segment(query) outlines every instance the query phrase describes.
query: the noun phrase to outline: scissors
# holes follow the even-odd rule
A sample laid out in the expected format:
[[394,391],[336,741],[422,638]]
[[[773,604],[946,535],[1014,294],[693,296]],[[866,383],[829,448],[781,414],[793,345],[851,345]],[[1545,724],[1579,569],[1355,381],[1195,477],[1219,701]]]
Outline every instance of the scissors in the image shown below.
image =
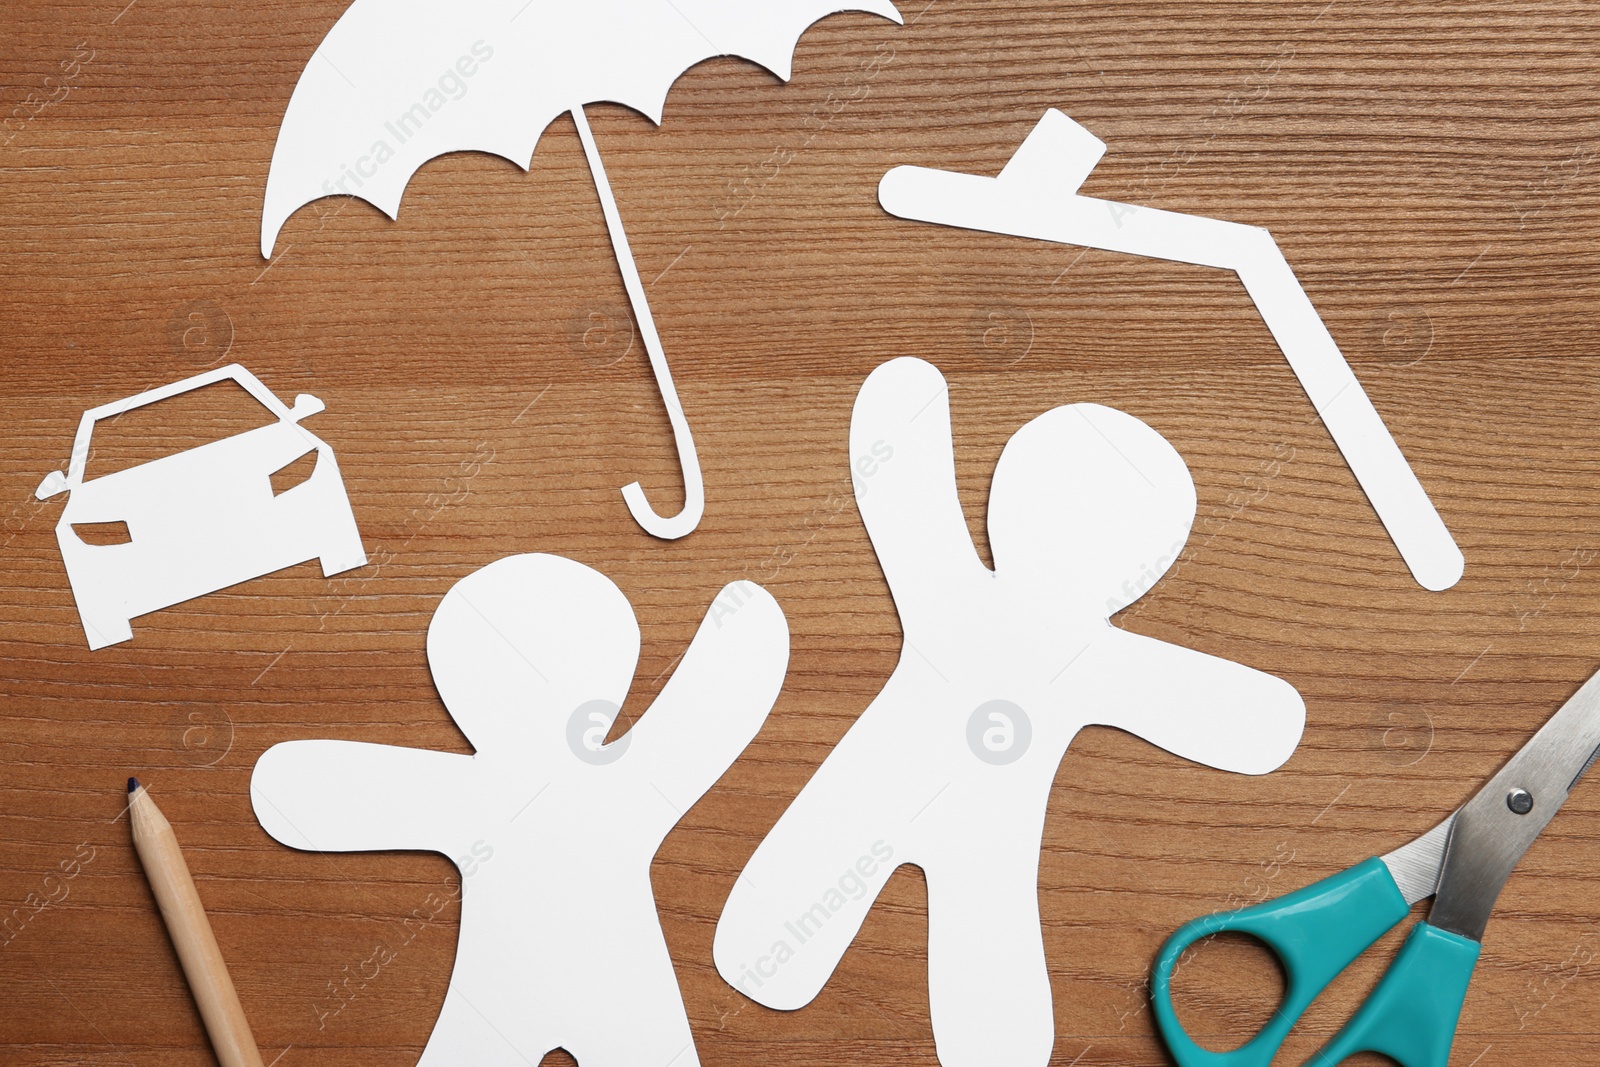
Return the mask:
[[[1405,1067],[1445,1067],[1489,915],[1514,867],[1600,754],[1600,675],[1593,675],[1471,799],[1431,830],[1402,847],[1282,897],[1238,910],[1203,916],[1181,927],[1164,945],[1153,968],[1152,1003],[1160,1031],[1179,1067],[1267,1067],[1304,1011],[1328,984],[1383,934],[1401,922],[1417,900],[1435,897],[1427,919],[1416,924],[1377,986],[1350,1019],[1307,1063],[1331,1067],[1360,1052],[1380,1053]],[[1171,980],[1181,955],[1196,941],[1223,932],[1243,933],[1264,942],[1281,960],[1288,978],[1284,999],[1261,1031],[1242,1047],[1224,1053],[1203,1049],[1184,1032],[1171,1003]]]

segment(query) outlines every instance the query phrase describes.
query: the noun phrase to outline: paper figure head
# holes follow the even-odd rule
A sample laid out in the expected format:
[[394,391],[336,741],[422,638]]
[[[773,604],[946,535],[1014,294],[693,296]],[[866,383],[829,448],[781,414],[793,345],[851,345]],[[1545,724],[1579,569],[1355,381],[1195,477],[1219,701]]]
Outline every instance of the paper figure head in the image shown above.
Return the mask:
[[998,463],[991,488],[988,523],[995,568],[1000,577],[1021,576],[1077,609],[1092,606],[1108,615],[1137,599],[1165,573],[1182,550],[1195,516],[1197,494],[1182,456],[1156,431],[1132,415],[1096,404],[1075,404],[1052,409],[1029,422],[1009,440]]
[[608,577],[580,563],[550,554],[526,554],[503,558],[461,579],[445,595],[428,628],[427,653],[434,682],[452,717],[477,748],[496,738],[544,745],[557,743],[576,708],[599,699],[620,707],[630,686],[639,655],[640,631],[629,601]]

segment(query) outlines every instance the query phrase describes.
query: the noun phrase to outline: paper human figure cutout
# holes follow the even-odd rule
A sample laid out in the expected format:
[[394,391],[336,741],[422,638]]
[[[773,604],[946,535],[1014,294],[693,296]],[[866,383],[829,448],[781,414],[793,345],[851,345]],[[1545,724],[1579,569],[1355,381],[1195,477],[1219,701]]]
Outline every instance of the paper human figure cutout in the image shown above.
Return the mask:
[[[132,639],[131,619],[315,558],[326,577],[363,565],[366,556],[332,448],[300,425],[300,420],[324,410],[321,400],[304,393],[288,408],[249,371],[237,363],[92,409],[82,415],[66,472],[51,472],[35,492],[40,500],[71,492],[55,531],[80,617],[91,650]],[[95,425],[123,413],[225,380],[235,380],[262,408],[264,426],[133,467],[91,478],[87,470]],[[280,491],[273,487],[272,476],[314,451],[317,458],[307,478]],[[84,540],[93,527],[119,527],[108,539]]]
[[583,106],[609,100],[637,109],[659,124],[669,87],[693,64],[721,55],[744,56],[787,81],[797,40],[813,22],[848,9],[901,20],[890,0],[583,0],[355,0],[325,38],[294,89],[277,141],[265,194],[261,252],[270,258],[280,228],[298,207],[327,195],[360,196],[394,218],[412,174],[429,159],[451,151],[478,150],[500,155],[527,170],[536,144],[549,122],[570,111],[591,169],[627,294],[672,426],[685,484],[685,508],[672,518],[656,514],[636,481],[622,490],[635,521],[658,538],[680,538],[696,528],[704,508],[703,480],[692,438]]
[[1432,591],[1452,587],[1463,574],[1464,558],[1428,496],[1302,288],[1270,233],[1262,228],[1081,196],[1077,190],[1103,156],[1106,144],[1064,114],[1052,108],[1045,115],[996,179],[904,165],[890,170],[880,182],[879,199],[886,211],[903,218],[1235,270],[1419,585]]
[[937,368],[905,357],[875,369],[856,398],[849,441],[858,505],[894,598],[905,640],[892,677],[758,847],[732,891],[715,933],[714,956],[720,975],[735,988],[769,1008],[800,1009],[820,992],[896,865],[922,866],[927,881],[930,1009],[937,1052],[944,1067],[1044,1067],[1055,1037],[1037,899],[1039,852],[1051,783],[1075,733],[1088,724],[1115,726],[1206,765],[1249,774],[1268,773],[1290,756],[1304,727],[1304,703],[1288,683],[1245,666],[1113,627],[1108,617],[1155,583],[1182,549],[1195,514],[1196,495],[1184,461],[1159,434],[1130,415],[1091,403],[1058,407],[1031,421],[1009,440],[995,469],[987,516],[995,570],[985,568],[971,541],[957,495],[947,389]]
[[723,588],[660,696],[626,734],[607,745],[603,740],[630,688],[641,644],[638,626],[626,597],[609,579],[582,564],[547,554],[500,559],[461,580],[446,594],[429,627],[426,650],[437,690],[475,751],[469,755],[333,740],[293,741],[269,748],[256,765],[251,788],[254,811],[269,835],[294,848],[331,851],[409,849],[437,851],[455,860],[463,875],[460,932],[454,969],[438,1020],[421,1059],[422,1067],[522,1067],[563,1046],[585,1067],[687,1066],[699,1062],[654,903],[650,861],[669,830],[724,772],[757,732],[780,691],[788,660],[788,627],[774,599],[744,580]]

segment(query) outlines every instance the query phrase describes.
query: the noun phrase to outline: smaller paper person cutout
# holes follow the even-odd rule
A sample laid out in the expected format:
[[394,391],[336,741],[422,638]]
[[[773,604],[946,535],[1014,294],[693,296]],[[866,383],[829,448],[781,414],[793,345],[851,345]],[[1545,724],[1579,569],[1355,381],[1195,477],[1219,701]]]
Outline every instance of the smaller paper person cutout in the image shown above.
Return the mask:
[[780,691],[788,659],[788,631],[782,611],[767,592],[744,580],[724,587],[662,693],[631,729],[609,745],[603,740],[630,688],[640,649],[640,629],[627,599],[609,579],[582,564],[553,555],[531,554],[500,559],[461,580],[447,593],[428,628],[427,655],[439,695],[475,750],[469,755],[333,740],[304,740],[275,745],[259,759],[252,780],[253,809],[269,835],[296,848],[327,851],[433,850],[453,859],[463,875],[460,937],[445,1004],[421,1059],[421,1067],[522,1067],[563,1046],[585,1067],[692,1067],[698,1060],[649,881],[650,862],[668,832],[726,770],[759,729]]

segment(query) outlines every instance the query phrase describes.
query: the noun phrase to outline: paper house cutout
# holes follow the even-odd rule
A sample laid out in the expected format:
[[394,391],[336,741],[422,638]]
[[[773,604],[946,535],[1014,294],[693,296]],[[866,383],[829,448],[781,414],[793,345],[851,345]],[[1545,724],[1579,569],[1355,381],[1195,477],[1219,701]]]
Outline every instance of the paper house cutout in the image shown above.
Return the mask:
[[1452,587],[1463,574],[1465,558],[1267,229],[1083,196],[1076,191],[1104,154],[1106,144],[1060,111],[1050,109],[995,179],[904,165],[890,170],[880,182],[879,199],[886,211],[903,218],[1221,268],[1236,272],[1418,583],[1431,591]]

